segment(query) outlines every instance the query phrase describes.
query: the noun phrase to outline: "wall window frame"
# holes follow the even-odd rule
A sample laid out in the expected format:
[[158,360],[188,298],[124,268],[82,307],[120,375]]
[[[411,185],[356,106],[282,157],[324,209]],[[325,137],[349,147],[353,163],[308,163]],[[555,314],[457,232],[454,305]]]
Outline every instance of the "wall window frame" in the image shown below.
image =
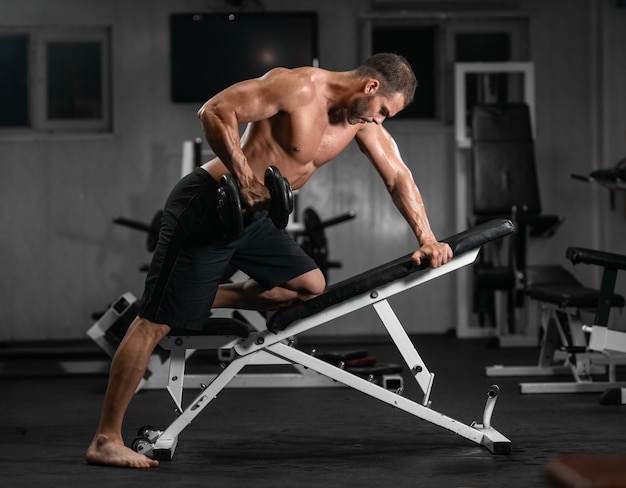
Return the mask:
[[[27,125],[4,126],[0,127],[0,135],[48,133],[112,133],[111,40],[110,27],[102,25],[90,26],[0,26],[0,36],[26,36],[28,40],[27,61],[27,99],[28,121]],[[99,78],[97,88],[100,93],[96,108],[91,110],[95,115],[84,117],[76,114],[64,117],[51,117],[50,80],[54,75],[52,61],[50,54],[53,50],[52,46],[60,45],[68,48],[89,46],[97,49],[91,51],[99,53],[99,58],[96,62]],[[89,100],[93,104],[95,100]]]

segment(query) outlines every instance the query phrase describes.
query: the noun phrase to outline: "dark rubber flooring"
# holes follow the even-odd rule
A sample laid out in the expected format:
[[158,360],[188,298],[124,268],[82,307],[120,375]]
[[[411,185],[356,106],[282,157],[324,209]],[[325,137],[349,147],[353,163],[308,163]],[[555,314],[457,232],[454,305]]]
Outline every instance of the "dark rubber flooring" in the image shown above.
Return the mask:
[[[45,348],[23,349],[0,348],[0,470],[3,486],[71,488],[100,487],[348,487],[503,488],[548,486],[543,475],[548,461],[563,454],[626,454],[626,406],[600,406],[597,393],[520,395],[517,383],[533,378],[486,378],[483,367],[493,364],[532,365],[537,361],[538,349],[491,348],[485,340],[462,340],[441,336],[416,336],[413,341],[435,378],[431,399],[433,408],[464,423],[481,420],[488,386],[496,382],[501,390],[491,424],[513,442],[510,455],[495,455],[453,433],[416,418],[348,388],[227,389],[182,433],[174,459],[153,470],[139,471],[86,465],[83,454],[94,432],[106,384],[106,374],[64,373],[58,362],[100,361],[106,360],[97,350],[68,347],[66,357],[55,347],[55,353],[44,353]],[[127,415],[124,432],[127,443],[132,441],[138,428],[147,423],[163,429],[174,419],[173,404],[165,390],[149,390],[137,394]],[[333,350],[362,348],[386,363],[400,360],[389,344],[328,344],[316,348]],[[416,386],[405,377],[405,396],[418,399]],[[201,368],[203,359],[199,353],[190,367]]]

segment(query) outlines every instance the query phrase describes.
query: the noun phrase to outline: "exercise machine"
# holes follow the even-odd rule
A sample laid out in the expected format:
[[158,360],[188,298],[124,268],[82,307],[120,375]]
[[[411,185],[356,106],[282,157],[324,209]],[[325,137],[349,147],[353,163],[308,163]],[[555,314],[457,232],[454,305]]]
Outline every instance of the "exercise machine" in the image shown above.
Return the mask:
[[[585,287],[565,269],[559,269],[559,275],[554,282],[545,277],[534,277],[534,283],[527,288],[529,298],[540,303],[542,312],[542,337],[538,363],[530,366],[510,366],[496,365],[485,368],[487,376],[554,376],[567,375],[572,378],[567,381],[524,382],[519,385],[521,393],[564,393],[599,392],[609,389],[613,391],[621,386],[616,377],[616,365],[626,364],[626,345],[618,352],[619,342],[618,337],[626,337],[626,333],[608,329],[609,315],[612,309],[625,307],[624,297],[614,293],[617,270],[626,268],[626,256],[574,247],[569,247],[565,256],[575,265],[581,263],[599,265],[605,267],[600,290]],[[590,315],[593,326],[585,325]],[[554,269],[550,276],[555,277]],[[605,377],[598,381],[599,376]]]
[[478,223],[495,218],[508,218],[515,223],[516,231],[508,240],[506,248],[499,242],[486,248],[479,263],[474,268],[474,310],[482,327],[497,327],[498,319],[497,294],[504,294],[504,323],[497,329],[500,345],[513,345],[536,344],[535,319],[527,314],[527,302],[525,289],[529,282],[528,274],[540,272],[543,277],[554,281],[562,275],[555,265],[527,265],[527,250],[530,239],[548,238],[553,236],[564,220],[564,216],[543,213],[536,161],[530,107],[525,103],[508,103],[504,104],[478,104],[473,107],[471,132],[472,204],[473,220]]
[[[626,255],[617,254],[594,250],[579,248],[570,248],[569,253],[573,262],[599,266],[603,267],[603,273],[600,292],[600,306],[593,325],[583,326],[583,331],[589,334],[588,349],[602,354],[609,358],[609,381],[600,397],[600,404],[605,405],[626,404],[626,382],[616,382],[615,373],[615,364],[626,364],[626,330],[619,330],[608,327],[608,313],[609,305],[613,304],[615,297],[613,293],[617,277],[618,271],[626,269]],[[619,305],[624,306],[623,298]]]
[[572,174],[571,177],[578,180],[599,185],[608,190],[609,190],[610,208],[615,210],[615,192],[626,192],[626,158],[622,158],[612,167],[596,169],[587,175]]

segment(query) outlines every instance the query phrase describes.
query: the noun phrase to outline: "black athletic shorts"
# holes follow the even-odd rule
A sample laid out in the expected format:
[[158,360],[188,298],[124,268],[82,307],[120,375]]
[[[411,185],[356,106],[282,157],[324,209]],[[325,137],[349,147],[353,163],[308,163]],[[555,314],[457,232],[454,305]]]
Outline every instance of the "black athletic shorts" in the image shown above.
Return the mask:
[[203,168],[196,168],[192,173],[186,176],[175,186],[167,200],[163,213],[158,241],[146,279],[139,315],[153,322],[165,324],[171,327],[199,330],[203,328],[210,313],[217,289],[225,274],[229,264],[242,271],[265,288],[270,289],[316,268],[316,264],[302,249],[286,231],[277,229],[264,211],[245,214],[243,235],[233,241],[225,240],[217,215],[216,194],[218,184]]

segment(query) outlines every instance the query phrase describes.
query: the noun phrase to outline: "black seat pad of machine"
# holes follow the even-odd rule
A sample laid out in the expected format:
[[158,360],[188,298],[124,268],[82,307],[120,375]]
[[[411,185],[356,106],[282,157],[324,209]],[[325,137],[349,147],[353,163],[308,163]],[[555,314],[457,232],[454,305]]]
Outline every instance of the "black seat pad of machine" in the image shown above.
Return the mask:
[[[429,265],[428,260],[423,259],[419,266],[411,258],[411,253],[328,287],[324,293],[312,299],[278,311],[267,321],[267,328],[274,333],[283,330],[296,320],[301,319],[317,314],[327,308],[391,282],[409,275],[420,270],[426,269]],[[479,247],[488,242],[504,237],[514,231],[514,224],[509,219],[499,219],[486,222],[442,240],[449,244],[455,256]]]

